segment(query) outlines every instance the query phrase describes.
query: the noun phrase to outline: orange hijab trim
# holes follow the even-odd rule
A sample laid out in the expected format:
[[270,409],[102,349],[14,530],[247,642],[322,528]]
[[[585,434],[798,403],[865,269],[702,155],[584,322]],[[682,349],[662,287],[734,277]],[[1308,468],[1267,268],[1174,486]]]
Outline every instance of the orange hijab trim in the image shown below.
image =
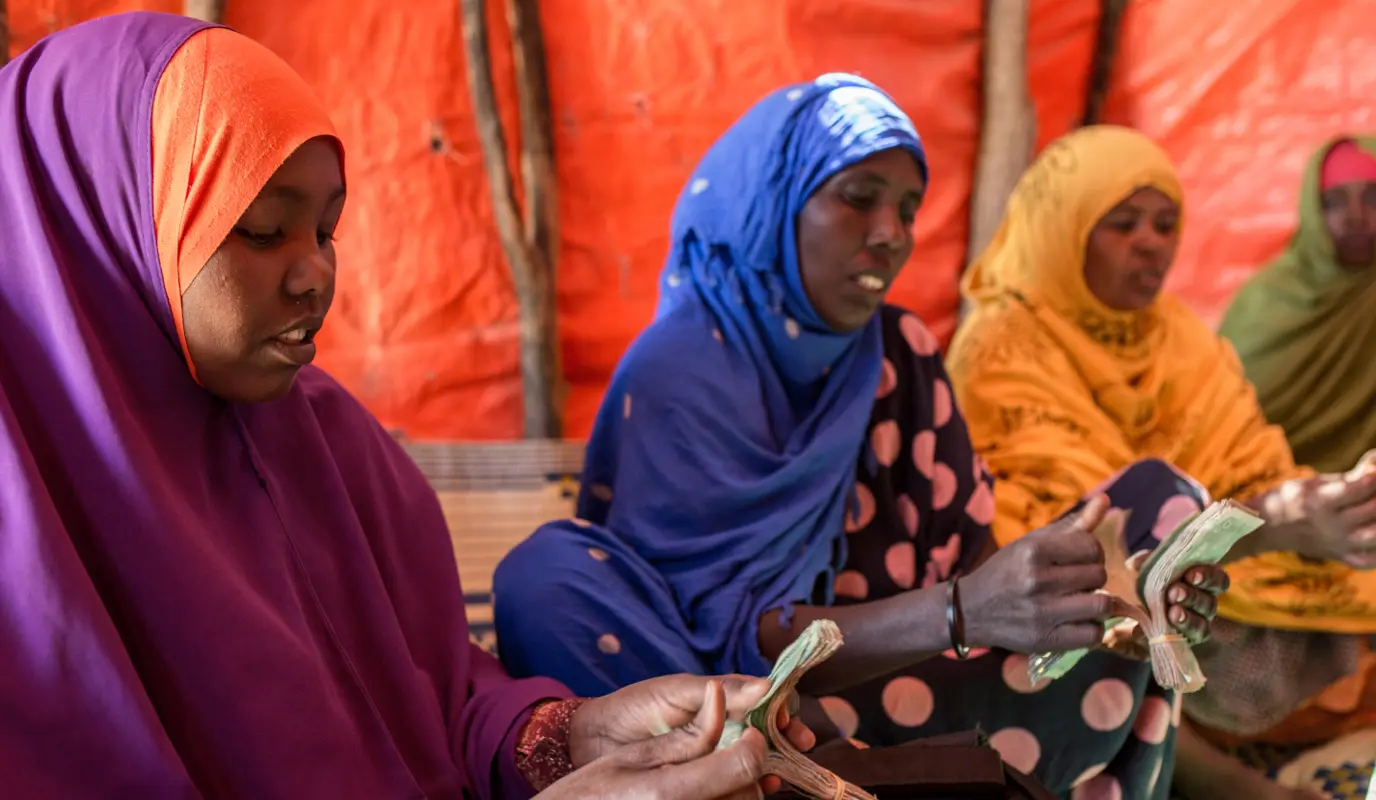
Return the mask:
[[196,374],[184,330],[182,296],[277,169],[305,142],[323,136],[339,139],[328,114],[306,82],[273,52],[249,38],[225,28],[209,28],[190,37],[175,54],[159,80],[152,111],[153,212],[164,287],[182,352],[194,378]]

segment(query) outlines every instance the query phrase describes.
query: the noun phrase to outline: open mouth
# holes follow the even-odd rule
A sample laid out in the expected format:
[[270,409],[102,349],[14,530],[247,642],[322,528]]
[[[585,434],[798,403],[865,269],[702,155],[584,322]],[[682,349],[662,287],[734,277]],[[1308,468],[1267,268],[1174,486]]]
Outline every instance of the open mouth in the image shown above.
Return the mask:
[[880,276],[870,273],[861,273],[853,278],[854,282],[866,291],[874,293],[883,293],[888,287],[888,281]]
[[293,345],[298,345],[307,344],[313,342],[318,329],[302,327],[297,327],[280,334],[275,338],[284,344]]

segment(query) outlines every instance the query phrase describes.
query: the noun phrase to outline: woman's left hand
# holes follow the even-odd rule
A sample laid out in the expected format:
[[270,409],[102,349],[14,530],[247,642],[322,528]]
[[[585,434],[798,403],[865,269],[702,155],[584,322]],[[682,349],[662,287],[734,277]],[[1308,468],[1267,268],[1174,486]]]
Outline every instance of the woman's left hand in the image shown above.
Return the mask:
[[1166,593],[1168,620],[1177,632],[1185,636],[1192,645],[1208,639],[1211,623],[1217,613],[1217,597],[1229,588],[1229,579],[1225,570],[1216,564],[1198,564],[1188,568],[1180,580],[1168,587]]
[[[712,678],[680,674],[646,680],[605,696],[588,700],[576,711],[571,722],[569,745],[572,763],[577,768],[619,749],[677,729],[691,729],[699,712],[707,701],[711,683],[719,684],[724,696],[726,712],[730,719],[740,720],[769,689],[769,680],[735,675]],[[777,725],[799,751],[807,751],[815,744],[815,736],[807,727],[789,715],[786,709],[794,704],[786,703]],[[778,790],[778,780],[771,776],[766,779],[762,788],[768,794]]]
[[[1167,617],[1172,627],[1192,644],[1197,644],[1208,639],[1211,623],[1217,612],[1217,596],[1226,591],[1230,580],[1222,567],[1212,564],[1197,564],[1188,568],[1180,579],[1166,589]],[[1149,656],[1149,649],[1145,634],[1138,625],[1133,624],[1110,630],[1105,638],[1104,648],[1126,657],[1144,659]],[[1130,558],[1129,565],[1139,569],[1150,553],[1145,550]]]

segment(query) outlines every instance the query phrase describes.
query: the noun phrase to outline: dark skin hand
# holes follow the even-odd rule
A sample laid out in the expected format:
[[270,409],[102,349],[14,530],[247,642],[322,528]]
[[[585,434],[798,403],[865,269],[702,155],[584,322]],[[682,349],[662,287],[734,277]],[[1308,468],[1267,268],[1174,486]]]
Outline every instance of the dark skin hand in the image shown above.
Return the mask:
[[[716,722],[718,716],[738,720],[766,694],[770,685],[767,679],[730,675],[711,679],[689,675],[671,675],[642,681],[605,696],[587,700],[573,716],[570,732],[570,757],[575,767],[580,768],[633,747],[640,747],[650,754],[661,752],[645,743],[673,736],[680,740],[694,740],[707,721],[715,725],[715,736],[710,740],[713,748],[720,737],[722,725]],[[813,733],[787,712],[796,703],[785,703],[776,725],[798,751],[806,752],[816,744]],[[757,777],[764,792],[769,793],[779,790],[778,778],[770,776]],[[618,770],[636,762],[623,761],[614,763]],[[683,752],[698,752],[685,744]],[[714,797],[718,795],[686,795],[692,797]],[[650,758],[652,767],[661,762]]]
[[[583,715],[591,700],[575,716],[575,725],[599,727],[601,732],[590,737],[596,746],[580,752],[574,762],[580,767],[536,796],[542,800],[581,800],[585,798],[652,800],[755,800],[782,787],[777,778],[763,774],[767,749],[764,737],[752,728],[728,749],[716,750],[731,706],[756,701],[768,685],[765,681],[749,681],[736,677],[706,681],[688,676],[670,676],[623,696],[627,689],[609,696],[608,708]],[[811,735],[784,717],[779,722],[796,746],[811,746]],[[667,725],[663,734],[645,735],[645,720],[653,726]],[[684,703],[686,691],[701,687],[696,703]],[[732,683],[731,701],[723,684]]]
[[[993,647],[1029,653],[1100,647],[1104,640],[1103,621],[1118,615],[1111,597],[1094,593],[1106,580],[1102,549],[1091,532],[1108,510],[1107,498],[1096,497],[1079,513],[1033,532],[1001,549],[990,549],[988,556],[959,584],[968,646]],[[795,606],[790,626],[780,626],[778,611],[761,618],[759,634],[762,653],[772,661],[813,619],[826,618],[838,623],[847,645],[804,677],[800,690],[812,694],[836,691],[920,662],[951,647],[946,621],[946,586],[938,585],[867,603],[835,607]],[[1213,564],[1190,567],[1182,580],[1168,588],[1168,618],[1181,633],[1193,641],[1205,639],[1216,608],[1216,595],[1227,588],[1227,574]],[[1144,653],[1144,643],[1136,636],[1113,642],[1113,651],[1133,658]]]
[[1271,551],[1292,551],[1309,558],[1342,562],[1357,569],[1376,569],[1376,472],[1364,472],[1341,481],[1318,478],[1299,481],[1298,515],[1292,518],[1274,515],[1270,509],[1274,504],[1269,498],[1284,490],[1278,489],[1242,501],[1268,521],[1267,525],[1240,541],[1228,556],[1229,562]]

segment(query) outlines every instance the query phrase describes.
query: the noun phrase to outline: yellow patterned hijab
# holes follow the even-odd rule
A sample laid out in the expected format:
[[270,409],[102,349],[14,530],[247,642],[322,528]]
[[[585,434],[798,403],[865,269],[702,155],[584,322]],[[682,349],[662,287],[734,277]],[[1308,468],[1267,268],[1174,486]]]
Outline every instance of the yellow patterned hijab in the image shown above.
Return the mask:
[[[1090,231],[1107,212],[1140,188],[1154,187],[1183,206],[1181,186],[1167,155],[1144,135],[1118,126],[1091,126],[1053,142],[1019,180],[995,239],[968,270],[962,289],[973,308],[952,342],[947,366],[975,444],[997,477],[994,537],[1003,544],[1049,522],[1122,469],[1143,458],[1159,457],[1197,478],[1213,496],[1245,498],[1307,472],[1296,467],[1282,431],[1267,424],[1233,350],[1172,295],[1163,293],[1151,307],[1137,313],[1108,309],[1091,294],[1083,278],[1085,245]],[[1243,621],[1286,620],[1286,627],[1308,627],[1314,616],[1296,617],[1296,593],[1285,578],[1299,570],[1311,582],[1316,569],[1344,586],[1351,571],[1337,565],[1304,565],[1291,555],[1274,554],[1230,567],[1236,589],[1221,603],[1226,615]],[[1354,614],[1370,626],[1376,616],[1324,606],[1351,623]]]

